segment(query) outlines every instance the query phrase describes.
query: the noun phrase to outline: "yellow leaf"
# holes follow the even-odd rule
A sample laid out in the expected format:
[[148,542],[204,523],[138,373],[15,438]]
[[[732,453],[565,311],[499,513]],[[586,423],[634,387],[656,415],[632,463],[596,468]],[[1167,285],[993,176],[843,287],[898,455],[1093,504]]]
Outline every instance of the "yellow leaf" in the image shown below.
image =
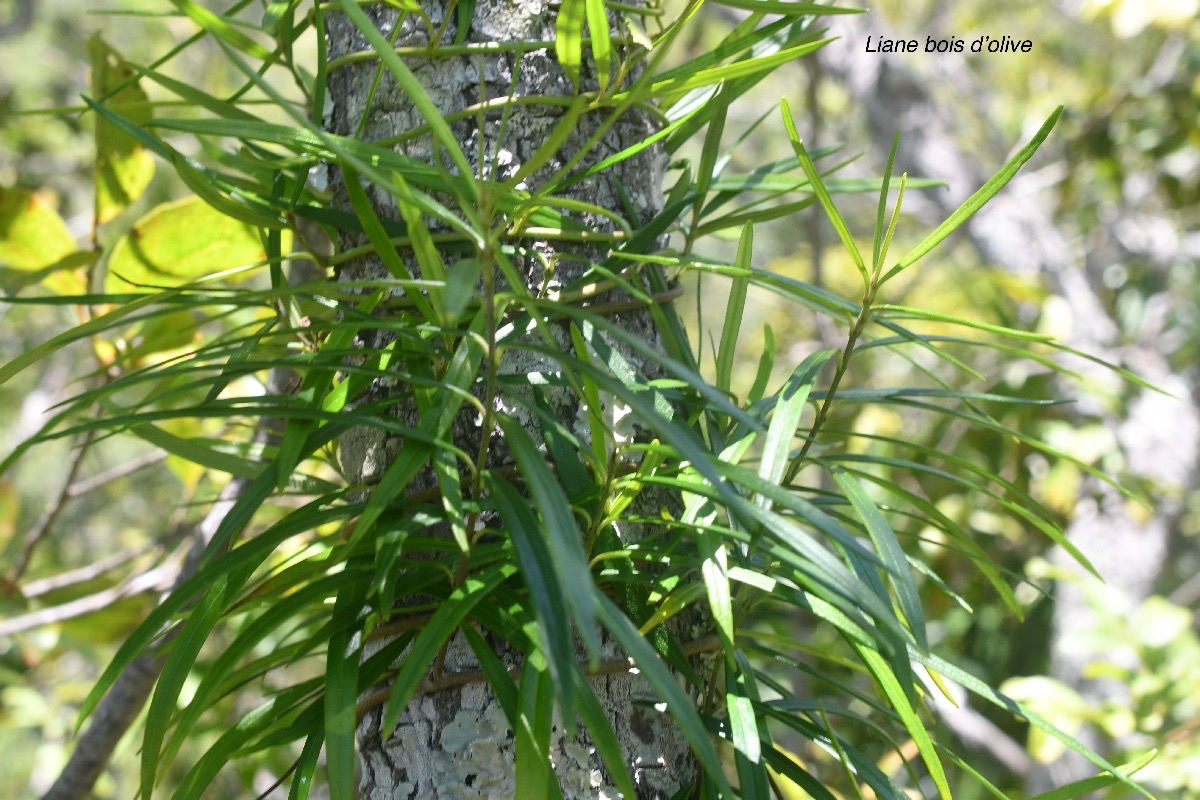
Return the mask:
[[[95,216],[97,226],[110,221],[141,196],[154,174],[154,159],[135,139],[108,121],[98,118],[96,125],[96,183]],[[97,101],[109,109],[134,123],[143,123],[151,117],[151,105],[138,83],[135,70],[97,34],[90,37],[88,46],[92,72],[92,89]]]

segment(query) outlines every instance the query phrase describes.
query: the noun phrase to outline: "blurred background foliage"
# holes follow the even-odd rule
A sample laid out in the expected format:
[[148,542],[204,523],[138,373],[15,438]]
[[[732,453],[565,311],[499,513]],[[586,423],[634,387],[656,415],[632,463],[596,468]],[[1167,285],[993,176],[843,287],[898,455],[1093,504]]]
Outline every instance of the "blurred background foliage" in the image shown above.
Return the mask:
[[[1116,329],[1110,344],[1161,358],[1149,371],[1172,376],[1176,393],[1196,390],[1200,237],[1200,29],[1194,0],[959,1],[881,0],[870,9],[907,38],[1006,34],[1034,41],[1033,53],[1017,56],[902,56],[954,122],[955,144],[989,170],[1054,104],[1065,103],[1067,115],[1036,164],[1058,228],[1083,252],[1107,318]],[[937,512],[970,527],[1016,589],[1006,599],[957,558],[938,565],[948,588],[925,597],[934,651],[958,653],[957,662],[990,683],[1018,674],[1005,688],[1070,732],[1088,727],[1116,748],[1111,760],[1119,764],[1152,747],[1160,754],[1139,776],[1167,797],[1200,796],[1200,651],[1195,610],[1200,603],[1200,497],[1191,474],[1171,485],[1150,485],[1131,474],[1105,414],[1130,402],[1129,386],[1095,380],[1100,400],[1041,414],[1042,435],[1059,449],[1134,484],[1153,504],[1166,496],[1179,506],[1155,595],[1124,604],[1099,583],[1086,586],[1091,622],[1072,634],[1094,677],[1120,686],[1111,702],[1095,704],[1049,673],[1053,578],[1087,582],[1051,559],[1045,537],[998,512],[997,500],[937,476],[947,457],[994,470],[1069,521],[1088,492],[1088,475],[1067,460],[1050,463],[1019,440],[957,426],[950,417],[843,403],[826,430],[840,432],[849,453],[910,457],[931,467],[926,474],[878,474],[929,499]],[[90,612],[48,625],[0,629],[0,797],[29,797],[52,782],[68,751],[76,709],[116,646],[155,600],[153,580],[130,581],[170,558],[178,541],[220,489],[219,480],[133,436],[91,441],[78,459],[84,436],[47,443],[0,480],[0,626],[76,600]],[[196,31],[164,3],[87,1],[38,0],[26,21],[14,1],[0,5],[0,90],[0,188],[27,191],[66,221],[65,233],[47,221],[47,241],[112,244],[144,215],[189,193],[159,169],[145,197],[94,231],[94,116],[77,114],[95,56],[94,33],[134,63],[149,64]],[[936,260],[893,281],[887,300],[1057,334],[1081,323],[1045,276],[992,263],[962,236]],[[132,326],[115,340],[78,343],[0,388],[0,441],[6,454],[39,429],[55,406],[83,388],[65,381],[85,362],[100,380],[113,360],[170,357],[168,332],[183,346],[201,334],[190,320],[170,331]],[[786,95],[816,145],[845,142],[837,158],[863,157],[844,175],[878,176],[883,155],[867,134],[858,96],[817,58],[782,70],[759,88],[765,113]],[[816,208],[758,230],[755,247],[775,271],[849,293],[857,276]],[[964,718],[943,707],[945,723],[977,753],[979,770],[1014,798],[1023,797],[1031,762],[1051,762],[1059,751],[1002,715],[980,710]],[[840,346],[837,333],[751,294],[737,367],[749,384],[763,348],[775,347],[789,365],[817,347]],[[0,304],[0,364],[80,320],[78,308]],[[165,65],[167,74],[221,96],[239,83],[206,39]],[[1034,398],[1049,395],[1050,374],[1032,362],[1001,371],[974,355],[975,388]],[[755,128],[753,115],[730,120],[725,142],[749,130],[729,169],[738,173],[791,152],[774,123]],[[910,361],[873,359],[868,349],[854,363],[856,386],[910,384],[905,374],[945,370],[914,353]],[[223,778],[223,797],[265,789],[291,763],[289,754],[275,751]],[[712,282],[684,303],[699,347],[720,336],[723,285]],[[125,798],[134,794],[136,741],[127,741],[96,795]],[[936,561],[948,543],[932,528],[899,529]],[[816,627],[805,633],[814,654],[843,648],[832,629]],[[872,199],[842,199],[847,219],[869,220]],[[225,421],[213,421],[205,430],[163,427],[178,436],[223,437]],[[2,253],[0,287],[13,292],[15,254]],[[762,628],[796,632],[794,619],[763,619]],[[836,769],[831,757],[810,746],[800,757]],[[1004,760],[997,736],[1013,740],[1024,755]],[[892,438],[922,444],[924,454],[898,453]],[[913,202],[909,230],[921,233],[921,205]],[[896,120],[908,135],[919,135],[921,120]],[[863,48],[852,33],[828,48]],[[55,279],[82,281],[84,263]],[[1013,405],[996,414],[1029,414],[1029,407]],[[955,796],[983,796],[973,782]],[[690,46],[699,53],[712,46],[700,36]],[[246,712],[229,704],[229,720]]]

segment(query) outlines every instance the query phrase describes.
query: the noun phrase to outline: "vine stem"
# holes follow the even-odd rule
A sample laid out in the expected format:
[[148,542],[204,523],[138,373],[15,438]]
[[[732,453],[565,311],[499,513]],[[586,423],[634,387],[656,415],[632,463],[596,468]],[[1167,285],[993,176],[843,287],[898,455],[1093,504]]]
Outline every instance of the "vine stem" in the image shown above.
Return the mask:
[[877,271],[867,288],[860,310],[850,330],[845,347],[839,355],[837,366],[826,395],[819,408],[811,429],[800,451],[789,464],[784,476],[783,485],[791,483],[799,472],[805,462],[807,455],[817,436],[827,419],[836,394],[854,353],[858,340],[872,319],[872,309],[879,286],[879,276]]

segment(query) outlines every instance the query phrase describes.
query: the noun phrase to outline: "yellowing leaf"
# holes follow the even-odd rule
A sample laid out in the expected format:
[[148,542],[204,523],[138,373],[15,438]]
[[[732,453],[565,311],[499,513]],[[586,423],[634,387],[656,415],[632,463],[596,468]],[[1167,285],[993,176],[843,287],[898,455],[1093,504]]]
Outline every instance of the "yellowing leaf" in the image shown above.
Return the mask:
[[[154,174],[154,159],[135,139],[108,121],[96,118],[96,181],[95,218],[98,225],[110,221],[141,196]],[[96,99],[109,109],[135,123],[143,123],[151,117],[151,106],[144,91],[139,86],[133,68],[97,34],[90,37],[88,46],[92,72],[92,90]]]
[[95,257],[91,252],[77,252],[75,241],[61,217],[39,195],[24,190],[0,188],[0,290],[14,294],[29,284],[40,282],[57,294],[81,293],[86,286],[85,269]]
[[76,244],[62,218],[40,196],[28,191],[0,187],[0,267],[6,270],[34,271],[49,266],[76,250]]
[[[222,214],[195,197],[191,197],[157,207],[137,222],[115,247],[108,264],[106,287],[110,292],[129,292],[133,285],[154,286],[178,286],[215,273],[264,262],[266,254],[256,229],[252,226]],[[285,251],[291,244],[284,242]]]

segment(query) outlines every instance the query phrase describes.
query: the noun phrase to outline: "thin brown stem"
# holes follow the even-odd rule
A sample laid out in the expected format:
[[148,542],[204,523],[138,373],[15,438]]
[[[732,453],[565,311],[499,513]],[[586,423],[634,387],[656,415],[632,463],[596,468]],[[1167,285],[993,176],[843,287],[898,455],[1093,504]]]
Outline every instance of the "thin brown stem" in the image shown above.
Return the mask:
[[10,582],[16,585],[27,569],[36,550],[48,536],[62,513],[69,497],[72,485],[75,481],[94,434],[89,431],[81,436],[61,489],[47,505],[39,518],[28,533],[25,546],[17,557],[16,564],[9,578]]
[[811,429],[799,453],[790,463],[784,477],[783,484],[787,485],[794,479],[804,464],[808,453],[827,419],[841,381],[846,373],[858,340],[872,319],[872,307],[878,287],[873,280],[866,292],[859,312],[850,330],[845,347],[839,357],[833,378],[818,411]]

